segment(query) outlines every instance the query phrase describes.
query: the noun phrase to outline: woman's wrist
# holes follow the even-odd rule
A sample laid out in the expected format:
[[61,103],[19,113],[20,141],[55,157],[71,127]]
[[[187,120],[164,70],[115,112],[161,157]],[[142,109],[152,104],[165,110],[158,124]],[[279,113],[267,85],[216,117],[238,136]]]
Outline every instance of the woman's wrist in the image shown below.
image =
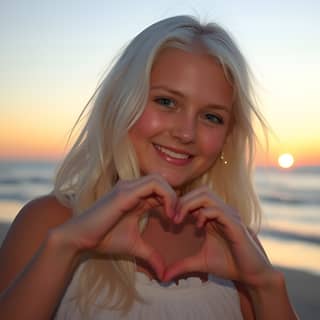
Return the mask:
[[256,285],[254,286],[250,286],[248,289],[249,293],[253,298],[255,297],[260,299],[269,294],[273,294],[275,292],[279,292],[279,290],[281,290],[285,289],[285,279],[283,274],[279,271],[273,268],[264,276],[264,279]]
[[284,274],[277,270],[273,269],[267,276],[265,281],[256,286],[248,288],[248,292],[251,298],[256,317],[256,319],[266,320],[269,319],[281,319],[294,320],[298,319],[290,303],[286,287]]
[[69,236],[64,236],[62,232],[57,228],[49,230],[45,242],[45,246],[48,250],[53,252],[57,258],[61,258],[61,259],[70,261],[72,264],[77,265],[81,261],[81,257],[83,253],[83,250],[81,250],[80,246],[76,244],[76,242],[71,240]]

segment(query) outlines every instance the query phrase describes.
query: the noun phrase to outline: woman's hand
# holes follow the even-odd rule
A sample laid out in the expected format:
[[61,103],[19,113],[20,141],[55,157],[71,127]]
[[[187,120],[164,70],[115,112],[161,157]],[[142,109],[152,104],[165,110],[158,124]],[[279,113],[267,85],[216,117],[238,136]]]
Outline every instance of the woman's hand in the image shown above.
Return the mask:
[[187,194],[180,199],[176,209],[177,215],[173,218],[176,223],[182,222],[186,215],[191,214],[197,219],[197,226],[206,228],[206,237],[203,245],[200,251],[195,255],[184,259],[175,263],[167,268],[163,280],[167,281],[177,276],[177,275],[195,271],[210,273],[223,278],[238,281],[253,287],[257,287],[268,282],[273,273],[272,267],[266,256],[246,227],[241,221],[239,214],[232,208],[227,205],[207,188],[202,187]]
[[169,218],[173,217],[177,199],[174,191],[164,179],[159,175],[149,175],[135,180],[125,181],[119,181],[112,190],[91,207],[82,214],[73,218],[63,225],[58,228],[57,233],[68,239],[67,243],[71,243],[76,247],[79,252],[88,251],[106,254],[126,254],[136,256],[145,260],[153,267],[160,279],[165,269],[163,260],[159,253],[153,248],[141,239],[138,222],[145,212],[151,209],[159,206],[163,206],[166,214]]

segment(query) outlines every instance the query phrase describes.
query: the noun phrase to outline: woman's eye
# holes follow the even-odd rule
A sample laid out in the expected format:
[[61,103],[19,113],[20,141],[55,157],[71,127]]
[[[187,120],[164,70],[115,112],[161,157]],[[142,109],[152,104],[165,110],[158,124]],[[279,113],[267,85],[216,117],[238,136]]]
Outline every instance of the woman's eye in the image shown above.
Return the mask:
[[169,98],[159,97],[158,99],[157,97],[154,101],[159,104],[167,107],[171,107],[175,106],[175,102],[174,100]]
[[224,122],[222,117],[212,114],[205,114],[204,116],[206,120],[207,120],[212,123],[219,124],[223,124]]

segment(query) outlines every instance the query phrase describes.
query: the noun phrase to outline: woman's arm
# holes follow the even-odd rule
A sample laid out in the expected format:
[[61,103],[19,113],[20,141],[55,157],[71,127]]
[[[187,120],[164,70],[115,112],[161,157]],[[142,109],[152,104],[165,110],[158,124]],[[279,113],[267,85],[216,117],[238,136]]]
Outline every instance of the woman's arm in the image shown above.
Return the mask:
[[263,286],[254,288],[249,288],[248,292],[251,298],[252,303],[256,319],[263,320],[279,319],[294,320],[298,319],[298,317],[294,311],[290,303],[285,283],[285,279],[282,273],[276,270],[275,269],[269,280]]
[[77,263],[77,257],[75,248],[69,247],[56,236],[54,228],[65,222],[71,215],[70,209],[64,207],[52,196],[48,196],[33,201],[26,205],[17,216],[0,250],[0,319],[47,319],[51,318]]

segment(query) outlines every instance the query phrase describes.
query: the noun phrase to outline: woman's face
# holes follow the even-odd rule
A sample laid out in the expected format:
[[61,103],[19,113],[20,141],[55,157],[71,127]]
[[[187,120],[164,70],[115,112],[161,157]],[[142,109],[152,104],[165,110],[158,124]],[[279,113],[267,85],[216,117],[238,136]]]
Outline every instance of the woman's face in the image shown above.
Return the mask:
[[179,189],[204,173],[216,161],[222,149],[231,124],[232,102],[232,88],[226,79],[222,68],[211,56],[199,52],[193,53],[173,48],[167,48],[159,55],[152,68],[148,101],[144,111],[142,115],[130,130],[129,136],[137,155],[142,175],[157,173],[163,176],[174,188]]

